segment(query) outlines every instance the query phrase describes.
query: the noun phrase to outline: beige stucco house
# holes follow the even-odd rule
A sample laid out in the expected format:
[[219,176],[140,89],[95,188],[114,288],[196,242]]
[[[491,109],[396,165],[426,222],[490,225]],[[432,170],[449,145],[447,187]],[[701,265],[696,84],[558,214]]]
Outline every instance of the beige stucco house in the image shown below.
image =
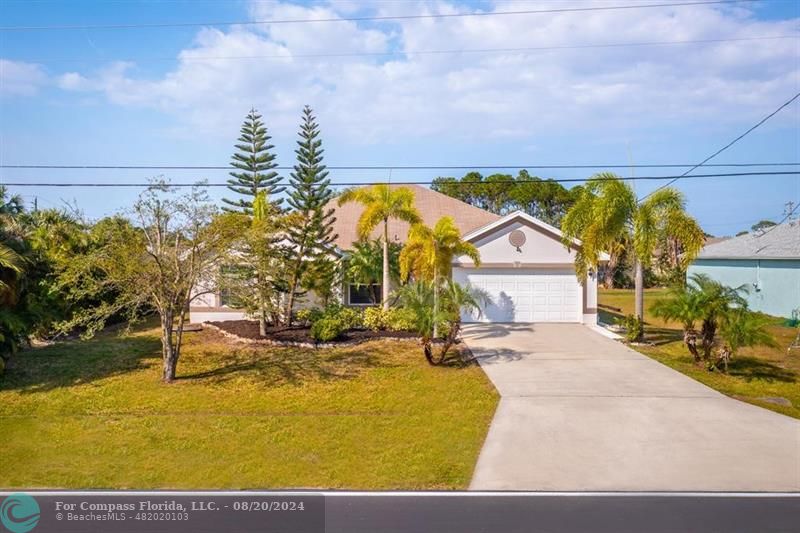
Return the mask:
[[[421,186],[411,186],[415,193],[415,202],[425,224],[432,226],[443,216],[452,216],[465,239],[477,246],[481,256],[481,265],[477,268],[466,256],[454,260],[453,280],[476,287],[486,297],[481,313],[462,317],[469,322],[552,322],[597,323],[597,279],[595,271],[579,281],[576,276],[574,266],[575,255],[581,244],[576,240],[565,246],[560,230],[522,212],[516,212],[500,216]],[[227,307],[220,294],[209,294],[197,300],[190,310],[191,322],[239,319],[244,318],[241,311]],[[358,204],[350,203],[340,207],[333,205],[336,210],[337,247],[345,253],[357,239],[356,224],[363,208]],[[341,295],[342,302],[348,305],[370,305],[363,287],[344,285]],[[405,241],[409,228],[407,223],[391,220],[389,226],[389,237],[400,244]],[[376,230],[374,237],[380,236],[380,230]]]

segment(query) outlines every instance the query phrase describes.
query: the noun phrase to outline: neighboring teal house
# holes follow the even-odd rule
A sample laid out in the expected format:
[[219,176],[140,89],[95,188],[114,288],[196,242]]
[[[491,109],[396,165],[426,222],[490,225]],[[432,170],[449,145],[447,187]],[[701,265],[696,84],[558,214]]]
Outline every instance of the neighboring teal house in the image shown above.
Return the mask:
[[688,275],[699,273],[707,274],[713,279],[731,287],[747,286],[749,290],[747,298],[751,308],[774,316],[791,317],[794,310],[800,311],[800,222],[791,222],[772,227],[762,232],[751,233],[705,246],[695,261],[688,269]]

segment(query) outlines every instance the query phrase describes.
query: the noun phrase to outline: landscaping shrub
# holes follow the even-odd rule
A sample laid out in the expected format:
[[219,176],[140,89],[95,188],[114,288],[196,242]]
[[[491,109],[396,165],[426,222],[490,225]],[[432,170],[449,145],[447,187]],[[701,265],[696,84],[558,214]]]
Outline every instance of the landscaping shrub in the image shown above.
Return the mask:
[[622,318],[617,320],[617,323],[625,329],[625,337],[628,342],[636,342],[643,336],[644,325],[643,321],[633,314],[629,314]]
[[347,307],[340,307],[336,312],[331,315],[327,315],[326,317],[334,318],[340,321],[345,328],[346,329],[356,329],[364,327],[364,319],[363,314],[359,309]]
[[369,307],[364,310],[363,319],[363,326],[371,330],[376,331],[385,330],[387,326],[387,313],[382,307]]
[[295,313],[295,317],[297,321],[305,325],[312,325],[324,316],[324,312],[321,308],[313,307],[315,308],[300,309]]
[[397,308],[391,308],[384,313],[384,323],[385,329],[392,331],[410,331],[415,328],[416,318],[413,312],[405,308],[399,307]]
[[411,310],[401,307],[396,307],[385,310],[380,307],[368,307],[363,314],[363,326],[374,331],[410,331],[415,329],[415,315]]
[[346,307],[339,304],[331,304],[323,309],[317,308],[303,309],[296,312],[295,317],[301,324],[312,326],[324,319],[328,319],[338,321],[344,329],[355,329],[363,327],[363,313],[358,309]]
[[341,319],[334,317],[325,317],[316,321],[311,328],[311,336],[318,342],[328,342],[333,340],[340,336],[346,329],[348,329]]

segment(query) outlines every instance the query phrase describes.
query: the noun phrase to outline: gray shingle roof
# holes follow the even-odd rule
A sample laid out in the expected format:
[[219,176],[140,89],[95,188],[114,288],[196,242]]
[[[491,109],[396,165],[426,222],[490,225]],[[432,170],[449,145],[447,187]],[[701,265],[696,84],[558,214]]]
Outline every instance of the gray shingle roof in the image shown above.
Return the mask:
[[705,246],[698,256],[699,259],[726,258],[800,259],[800,222],[789,222],[770,228],[764,232],[755,232]]

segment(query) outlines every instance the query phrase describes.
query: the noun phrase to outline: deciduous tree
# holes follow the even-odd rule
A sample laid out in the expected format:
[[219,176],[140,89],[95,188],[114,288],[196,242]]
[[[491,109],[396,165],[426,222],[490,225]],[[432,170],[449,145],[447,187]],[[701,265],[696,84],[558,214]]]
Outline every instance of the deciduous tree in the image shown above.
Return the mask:
[[80,325],[86,328],[84,336],[91,336],[104,326],[110,316],[122,312],[131,324],[153,310],[159,315],[163,362],[162,379],[168,383],[174,381],[181,352],[183,329],[190,303],[202,293],[194,290],[203,276],[219,264],[232,238],[228,225],[215,223],[216,210],[202,188],[194,188],[190,193],[178,196],[165,182],[154,184],[139,197],[130,212],[130,219],[119,217],[112,219],[104,227],[104,245],[76,258],[60,278],[60,287],[73,298],[86,299],[113,292],[113,301],[101,301],[96,307],[82,310],[61,326],[68,330]]

